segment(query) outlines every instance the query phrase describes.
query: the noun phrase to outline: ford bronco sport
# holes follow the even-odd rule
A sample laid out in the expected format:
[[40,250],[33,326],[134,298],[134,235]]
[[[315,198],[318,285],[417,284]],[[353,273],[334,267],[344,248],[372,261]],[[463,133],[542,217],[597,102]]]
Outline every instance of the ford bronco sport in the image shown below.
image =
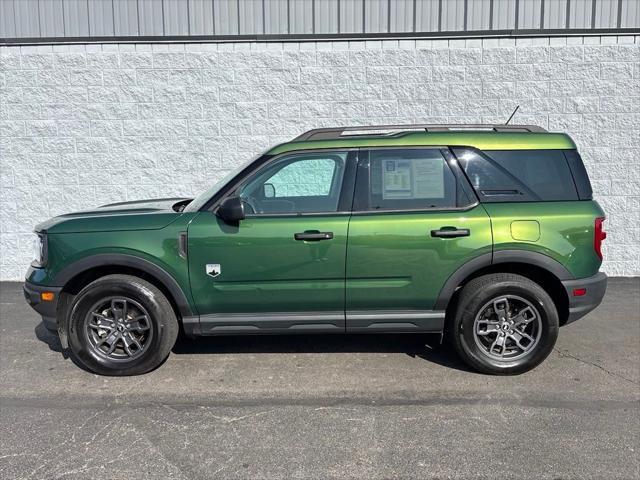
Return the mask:
[[585,315],[600,303],[606,288],[606,275],[600,272],[604,213],[593,199],[589,179],[573,141],[565,134],[549,133],[538,127],[508,125],[405,125],[311,130],[260,155],[194,199],[169,199],[125,202],[53,218],[37,226],[37,256],[27,273],[24,295],[49,328],[58,332],[62,345],[87,369],[101,374],[126,375],[146,373],[165,361],[181,328],[186,335],[439,332],[449,339],[458,353],[473,369],[492,374],[517,374],[535,367],[551,353],[560,327]]

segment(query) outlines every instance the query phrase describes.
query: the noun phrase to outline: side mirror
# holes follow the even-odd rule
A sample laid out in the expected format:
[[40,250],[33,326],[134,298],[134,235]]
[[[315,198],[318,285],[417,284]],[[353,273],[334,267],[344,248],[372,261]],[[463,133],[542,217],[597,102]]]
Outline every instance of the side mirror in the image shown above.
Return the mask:
[[241,198],[237,196],[232,196],[226,198],[218,208],[216,214],[219,217],[227,223],[236,223],[245,218],[244,204]]
[[265,183],[263,186],[263,192],[264,198],[273,198],[276,196],[276,192],[275,187],[273,184],[269,183]]

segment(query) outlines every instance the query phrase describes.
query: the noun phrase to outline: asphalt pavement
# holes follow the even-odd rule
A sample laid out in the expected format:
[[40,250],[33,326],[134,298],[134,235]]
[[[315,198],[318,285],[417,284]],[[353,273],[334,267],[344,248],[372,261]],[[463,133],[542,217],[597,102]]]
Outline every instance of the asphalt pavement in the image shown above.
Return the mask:
[[583,319],[562,329],[553,354],[534,371],[515,377],[493,377],[470,372],[448,348],[438,348],[438,337],[409,335],[224,337],[179,342],[164,366],[144,376],[122,378],[102,377],[86,372],[62,355],[57,337],[47,331],[24,301],[19,283],[0,283],[0,479],[152,479],[359,478],[570,479],[640,479],[640,278],[611,279],[603,305]]

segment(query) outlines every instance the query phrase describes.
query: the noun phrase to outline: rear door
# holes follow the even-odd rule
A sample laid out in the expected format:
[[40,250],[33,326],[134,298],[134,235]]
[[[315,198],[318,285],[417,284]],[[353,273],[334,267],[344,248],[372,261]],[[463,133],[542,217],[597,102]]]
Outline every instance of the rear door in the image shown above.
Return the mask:
[[434,311],[436,300],[447,279],[463,264],[474,258],[492,251],[491,225],[488,215],[475,196],[448,149],[436,148],[386,148],[360,151],[353,212],[349,226],[346,277],[346,331],[440,331],[444,324],[444,311]]

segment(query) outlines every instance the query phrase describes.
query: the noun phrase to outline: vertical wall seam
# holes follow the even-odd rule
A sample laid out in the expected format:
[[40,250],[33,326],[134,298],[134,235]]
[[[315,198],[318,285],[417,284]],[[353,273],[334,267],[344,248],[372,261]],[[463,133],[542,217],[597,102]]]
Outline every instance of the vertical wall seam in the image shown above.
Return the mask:
[[616,22],[617,28],[621,28],[622,18],[622,0],[618,0],[617,13],[617,24]]
[[216,19],[215,14],[215,5],[214,0],[211,0],[212,12],[212,31],[215,36],[216,31],[216,27],[215,22]]
[[116,0],[111,0],[112,21],[112,26],[113,36],[116,36],[115,19],[115,12],[114,1]]
[[494,0],[490,0],[489,5],[489,30],[493,30],[493,26],[494,4]]
[[136,0],[136,10],[137,26],[136,24],[137,35],[140,36],[140,21],[139,2],[141,0]]
[[463,22],[463,31],[468,31],[468,0],[464,0],[463,7],[463,17],[464,15]]
[[240,8],[240,0],[237,0],[236,2],[237,16],[237,34],[240,35],[241,35],[241,31]]
[[412,26],[413,32],[416,32],[417,22],[417,0],[413,0],[413,11]]

